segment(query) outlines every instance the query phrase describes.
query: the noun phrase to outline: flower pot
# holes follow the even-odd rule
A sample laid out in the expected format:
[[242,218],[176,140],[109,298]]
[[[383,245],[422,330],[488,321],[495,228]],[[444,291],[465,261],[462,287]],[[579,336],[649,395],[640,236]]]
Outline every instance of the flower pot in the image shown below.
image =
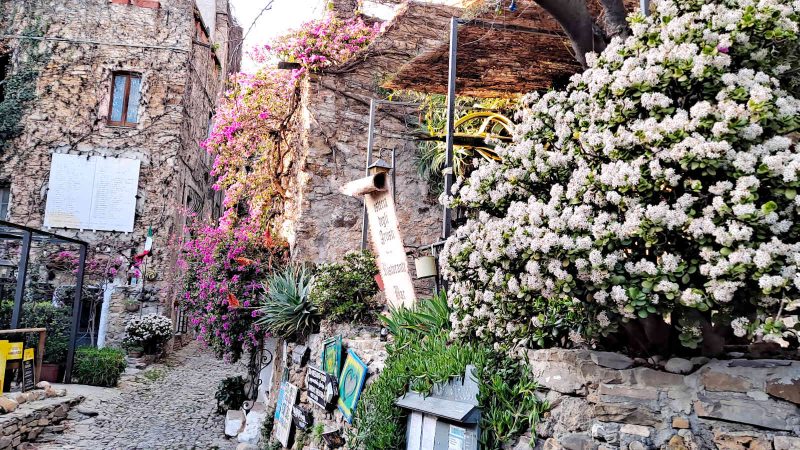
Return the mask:
[[139,358],[142,356],[143,352],[140,350],[134,350],[128,352],[128,355],[133,358]]
[[383,291],[384,289],[384,284],[382,278],[383,277],[379,274],[378,274],[374,276],[374,278],[378,286],[379,290]]
[[139,311],[141,305],[137,302],[132,302],[130,303],[126,303],[125,307],[126,311],[131,312],[135,312]]
[[43,363],[41,367],[40,377],[40,381],[56,382],[60,382],[59,375],[60,365],[51,363]]

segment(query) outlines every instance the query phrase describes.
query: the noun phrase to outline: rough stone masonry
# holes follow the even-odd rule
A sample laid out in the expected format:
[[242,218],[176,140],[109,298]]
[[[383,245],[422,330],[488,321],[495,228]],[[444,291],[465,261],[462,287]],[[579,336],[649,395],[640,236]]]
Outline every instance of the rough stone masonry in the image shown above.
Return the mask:
[[[29,0],[2,2],[0,14],[0,61],[8,61],[8,76],[27,69],[35,71],[35,99],[27,103],[18,124],[22,132],[7,144],[0,156],[0,188],[10,188],[11,196],[8,212],[9,221],[41,229],[47,197],[51,159],[54,152],[78,155],[133,158],[141,162],[133,233],[63,229],[53,231],[90,242],[90,253],[124,257],[127,265],[142,251],[148,229],[154,230],[153,254],[148,256],[147,267],[159,301],[144,305],[147,311],[171,314],[174,283],[169,283],[174,267],[175,252],[168,247],[172,239],[182,234],[187,212],[211,214],[219,207],[220,196],[210,188],[209,172],[211,159],[198,144],[206,138],[216,102],[229,72],[238,71],[242,53],[238,49],[241,31],[231,15],[228,0],[204,1],[197,5],[194,0],[70,0],[62,1]],[[141,91],[138,114],[132,126],[116,126],[109,123],[109,108],[114,73],[129,72],[141,76]],[[131,296],[138,297],[138,286],[113,297],[112,314],[124,314],[123,302]],[[114,283],[126,286],[129,277],[121,270]],[[204,23],[202,11],[206,17],[216,17],[212,24]],[[34,263],[42,255],[32,254]],[[112,320],[116,325],[126,320]]]

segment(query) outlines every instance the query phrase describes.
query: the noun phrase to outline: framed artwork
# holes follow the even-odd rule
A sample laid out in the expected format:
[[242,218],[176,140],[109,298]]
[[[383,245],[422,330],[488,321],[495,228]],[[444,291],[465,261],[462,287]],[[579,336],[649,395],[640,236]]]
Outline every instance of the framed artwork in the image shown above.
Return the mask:
[[367,366],[357,355],[354,351],[348,349],[348,355],[343,366],[339,383],[339,391],[338,408],[342,413],[347,421],[351,424],[360,395],[364,385],[368,370]]
[[332,375],[339,379],[341,367],[342,343],[342,338],[340,335],[328,339],[323,342],[323,348],[321,358],[322,359],[321,364],[323,371]]

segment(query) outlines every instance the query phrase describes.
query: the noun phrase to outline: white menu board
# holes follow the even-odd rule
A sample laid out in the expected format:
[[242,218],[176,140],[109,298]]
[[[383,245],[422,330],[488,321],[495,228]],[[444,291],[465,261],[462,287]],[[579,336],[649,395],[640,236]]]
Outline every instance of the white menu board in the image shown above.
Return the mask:
[[140,165],[140,160],[121,158],[104,158],[100,156],[87,157],[79,155],[53,154],[49,181],[44,223],[44,227],[127,232],[133,231]]

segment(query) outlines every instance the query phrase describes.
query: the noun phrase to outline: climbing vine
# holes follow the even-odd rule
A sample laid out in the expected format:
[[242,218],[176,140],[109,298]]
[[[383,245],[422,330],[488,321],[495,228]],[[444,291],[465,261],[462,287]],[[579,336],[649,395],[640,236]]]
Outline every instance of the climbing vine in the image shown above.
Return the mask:
[[[8,68],[9,72],[5,80],[0,80],[3,84],[2,89],[3,95],[0,99],[0,154],[4,153],[11,141],[22,133],[23,129],[22,120],[30,103],[36,98],[36,86],[41,68],[49,58],[49,51],[40,49],[36,40],[20,40],[18,60],[21,64],[13,71],[10,63]],[[27,36],[43,36],[46,28],[41,24],[36,24],[26,29],[23,34]]]

